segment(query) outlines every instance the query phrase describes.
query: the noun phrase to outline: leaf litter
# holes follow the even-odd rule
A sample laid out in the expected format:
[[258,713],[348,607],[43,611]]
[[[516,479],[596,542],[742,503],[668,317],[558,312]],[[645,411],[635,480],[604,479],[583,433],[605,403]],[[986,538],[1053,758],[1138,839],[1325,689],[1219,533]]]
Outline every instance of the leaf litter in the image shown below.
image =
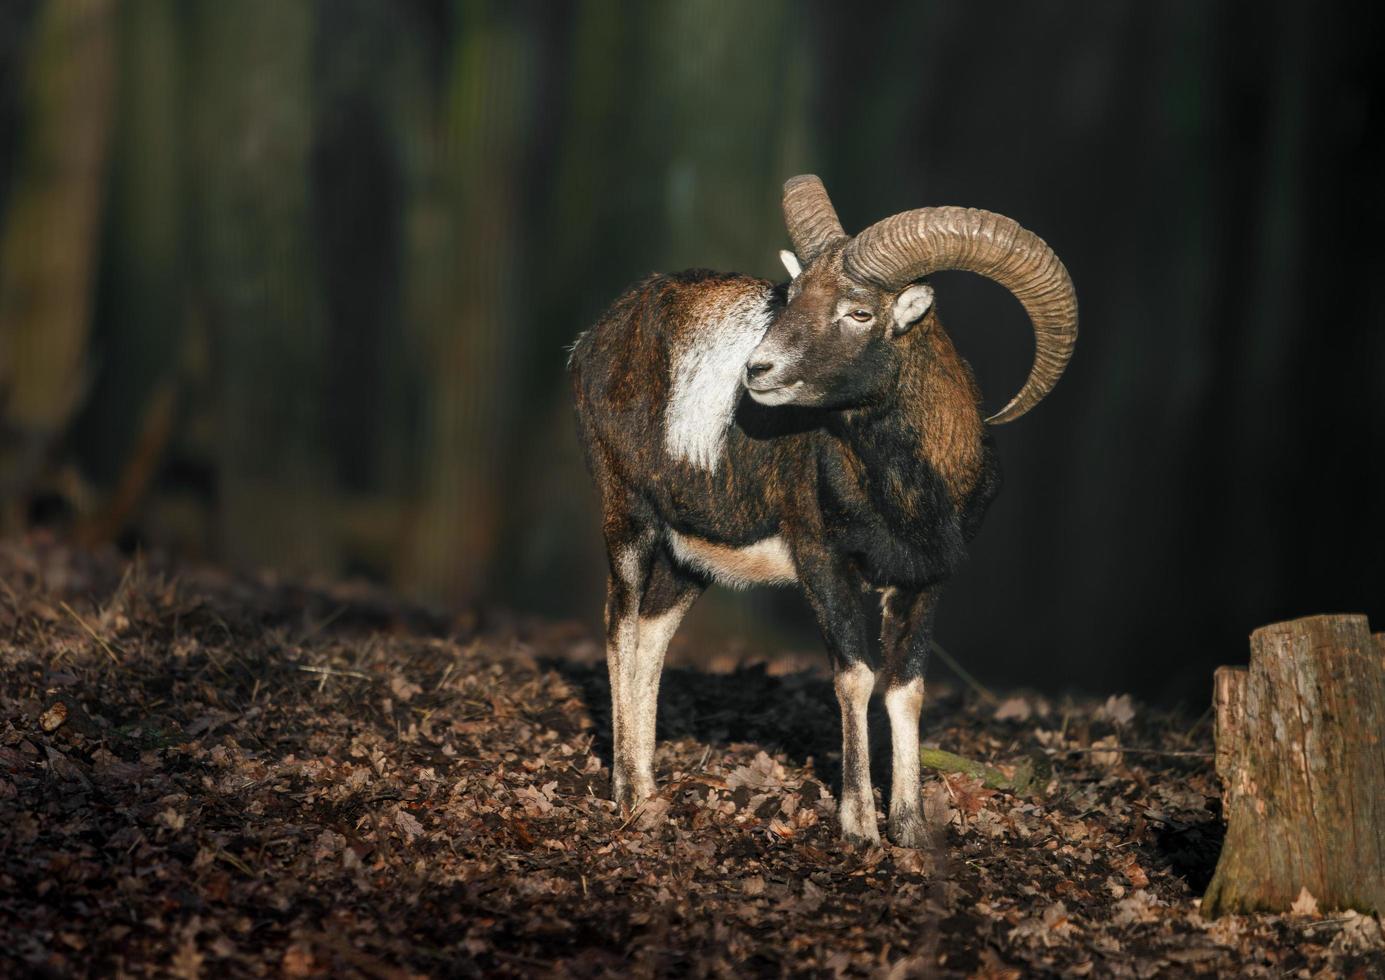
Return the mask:
[[[609,776],[609,692],[597,642],[583,627],[476,613],[441,617],[362,585],[300,583],[86,553],[38,537],[0,547],[0,958],[0,975],[263,976],[942,976],[1379,976],[1385,969],[1385,943],[1377,917],[1320,910],[1306,889],[1290,913],[1203,920],[1197,911],[1222,835],[1208,726],[1138,705],[1127,696],[1056,702],[1018,692],[995,704],[934,682],[924,716],[925,743],[995,767],[1032,766],[1045,777],[1025,796],[998,791],[960,773],[926,778],[925,809],[939,843],[935,852],[845,846],[835,835],[839,719],[829,680],[820,671],[760,662],[712,672],[671,663],[660,699],[659,795],[627,814],[604,798]],[[875,784],[888,786],[888,725],[872,717]]]

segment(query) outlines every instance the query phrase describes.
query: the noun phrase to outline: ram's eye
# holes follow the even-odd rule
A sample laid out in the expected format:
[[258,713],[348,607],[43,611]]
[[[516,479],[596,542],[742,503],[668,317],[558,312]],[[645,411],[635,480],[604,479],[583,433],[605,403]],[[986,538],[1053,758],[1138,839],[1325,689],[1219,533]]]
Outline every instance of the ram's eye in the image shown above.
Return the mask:
[[849,311],[848,315],[851,319],[862,323],[867,322],[873,318],[873,314],[867,310],[859,309]]

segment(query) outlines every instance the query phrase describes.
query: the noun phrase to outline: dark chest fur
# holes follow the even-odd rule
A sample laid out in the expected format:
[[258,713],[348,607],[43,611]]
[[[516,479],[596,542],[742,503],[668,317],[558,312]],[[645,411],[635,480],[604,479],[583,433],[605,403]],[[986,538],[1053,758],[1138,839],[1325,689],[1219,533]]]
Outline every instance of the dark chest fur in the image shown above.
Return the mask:
[[949,577],[966,556],[966,546],[979,528],[982,517],[999,487],[999,472],[993,448],[986,439],[976,482],[958,502],[933,464],[920,453],[918,435],[899,425],[888,425],[864,431],[838,432],[823,442],[817,461],[818,495],[826,535],[834,550],[855,562],[866,579],[876,586],[929,586]]

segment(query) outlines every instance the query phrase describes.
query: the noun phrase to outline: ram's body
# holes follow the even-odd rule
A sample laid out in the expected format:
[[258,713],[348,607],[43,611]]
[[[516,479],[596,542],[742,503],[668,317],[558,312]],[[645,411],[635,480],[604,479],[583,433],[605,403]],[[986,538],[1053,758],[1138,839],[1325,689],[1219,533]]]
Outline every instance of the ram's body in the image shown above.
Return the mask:
[[634,501],[675,563],[729,586],[796,582],[792,544],[810,537],[859,571],[864,583],[874,588],[931,586],[946,578],[960,562],[999,483],[993,453],[984,432],[971,373],[940,326],[919,330],[900,379],[900,398],[860,411],[761,406],[744,394],[742,367],[784,305],[784,287],[748,277],[696,271],[648,278],[624,294],[574,347],[571,367],[581,429],[606,509],[622,511]]
[[[1006,218],[964,209],[926,209],[894,216],[849,240],[816,178],[799,177],[786,184],[785,214],[798,255],[784,252],[789,284],[700,271],[652,277],[626,292],[574,346],[571,367],[582,439],[600,493],[605,539],[611,568],[605,613],[613,705],[613,794],[626,807],[653,793],[655,706],[665,650],[684,613],[707,585],[797,584],[812,606],[832,660],[843,725],[841,823],[844,836],[861,843],[878,841],[867,745],[867,707],[878,676],[883,683],[894,748],[889,833],[897,844],[920,847],[928,838],[919,792],[918,741],[924,670],[939,585],[956,568],[999,483],[972,375],[938,322],[931,289],[921,278],[937,268],[971,269],[1008,286],[1028,309],[1036,334],[1036,365],[1022,391],[992,421],[1018,417],[1056,382],[1076,337],[1075,301],[1066,272],[1048,247]],[[878,592],[882,614],[879,657],[874,655],[861,593]]]

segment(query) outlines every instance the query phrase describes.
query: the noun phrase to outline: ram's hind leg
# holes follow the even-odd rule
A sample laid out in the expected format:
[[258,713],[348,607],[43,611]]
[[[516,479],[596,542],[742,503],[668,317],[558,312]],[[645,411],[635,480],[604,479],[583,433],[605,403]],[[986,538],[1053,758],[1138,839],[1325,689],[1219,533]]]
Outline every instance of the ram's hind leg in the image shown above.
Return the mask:
[[622,807],[632,808],[655,791],[653,764],[658,689],[666,649],[675,629],[705,585],[673,566],[651,531],[609,536],[612,575],[608,587],[607,616],[608,664],[612,694],[613,744],[612,796]]
[[888,828],[888,836],[895,845],[917,848],[930,844],[930,833],[922,811],[919,763],[919,723],[924,694],[924,670],[931,640],[937,591],[913,591],[889,589],[882,596],[882,643],[886,687],[884,699],[890,722],[892,741],[892,776]]
[[606,523],[608,556],[610,565],[605,612],[607,658],[612,700],[612,797],[619,805],[628,806],[655,791],[651,775],[641,779],[635,753],[636,712],[635,708],[636,670],[638,662],[639,610],[656,543],[653,532],[635,527],[628,522],[608,516]]
[[689,608],[705,588],[705,581],[676,567],[661,546],[654,555],[648,582],[641,600],[638,621],[638,638],[633,670],[626,677],[630,714],[627,732],[630,749],[628,758],[634,784],[641,797],[654,793],[653,762],[656,740],[657,699],[664,660],[669,643]]

